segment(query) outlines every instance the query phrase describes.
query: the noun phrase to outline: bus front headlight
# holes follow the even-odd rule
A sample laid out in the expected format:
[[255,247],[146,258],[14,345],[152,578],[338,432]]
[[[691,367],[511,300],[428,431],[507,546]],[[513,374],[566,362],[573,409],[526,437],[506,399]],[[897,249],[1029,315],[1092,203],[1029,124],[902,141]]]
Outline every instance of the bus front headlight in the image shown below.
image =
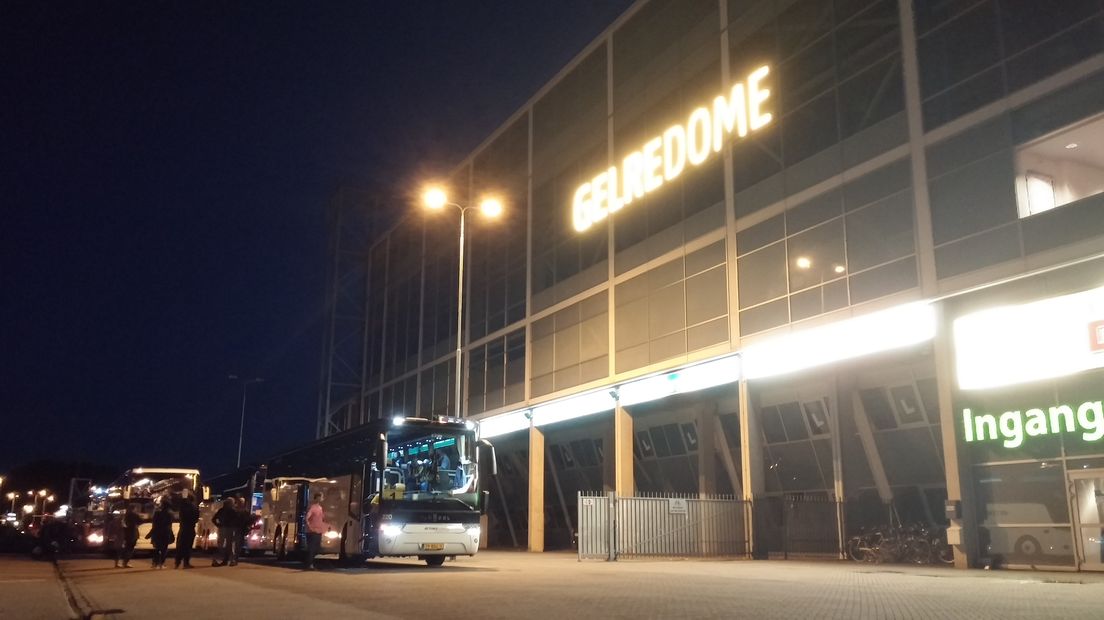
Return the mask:
[[473,537],[477,537],[481,534],[481,529],[479,525],[471,525],[466,528],[466,532],[468,536]]
[[325,538],[332,540],[338,538],[340,538],[340,533],[332,530],[331,530],[329,531],[328,531],[324,534]]
[[402,533],[402,525],[398,524],[384,524],[380,526],[380,535],[391,538],[396,537]]

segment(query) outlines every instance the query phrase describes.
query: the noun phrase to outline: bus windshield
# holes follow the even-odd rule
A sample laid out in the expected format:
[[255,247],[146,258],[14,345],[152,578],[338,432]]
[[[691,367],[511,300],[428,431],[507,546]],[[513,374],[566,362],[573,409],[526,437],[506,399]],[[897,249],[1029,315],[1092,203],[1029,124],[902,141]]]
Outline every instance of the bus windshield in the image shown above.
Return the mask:
[[469,508],[476,508],[478,504],[476,477],[474,434],[468,430],[416,427],[397,427],[388,432],[388,449],[383,480],[383,499],[419,502],[462,502]]
[[121,498],[126,499],[146,499],[155,498],[165,494],[180,493],[186,490],[194,493],[198,491],[199,479],[199,471],[192,469],[158,468],[135,468],[126,472],[115,481],[106,491],[109,499]]

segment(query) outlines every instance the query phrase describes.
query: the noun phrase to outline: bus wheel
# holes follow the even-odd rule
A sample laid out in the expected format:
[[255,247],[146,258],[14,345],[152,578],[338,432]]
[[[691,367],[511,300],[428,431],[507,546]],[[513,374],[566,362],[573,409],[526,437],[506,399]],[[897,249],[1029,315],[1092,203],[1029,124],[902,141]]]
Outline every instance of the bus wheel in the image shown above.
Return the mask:
[[426,556],[425,561],[429,567],[439,567],[443,565],[446,556],[440,555],[435,555],[433,556]]
[[348,554],[346,548],[348,525],[346,524],[342,529],[340,538],[339,561],[345,563],[348,559]]
[[1025,559],[1036,560],[1042,553],[1042,548],[1040,543],[1034,536],[1026,535],[1018,539],[1015,545],[1015,550],[1018,555]]

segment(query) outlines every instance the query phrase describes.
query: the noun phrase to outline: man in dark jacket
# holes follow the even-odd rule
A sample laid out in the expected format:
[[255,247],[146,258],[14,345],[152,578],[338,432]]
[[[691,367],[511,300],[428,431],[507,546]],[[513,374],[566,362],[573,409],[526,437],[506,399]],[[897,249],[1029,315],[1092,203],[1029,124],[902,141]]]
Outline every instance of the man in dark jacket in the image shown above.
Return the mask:
[[133,554],[134,549],[138,539],[138,531],[140,520],[139,516],[132,505],[128,503],[122,516],[119,531],[120,536],[119,541],[121,544],[118,549],[118,554],[116,558],[115,567],[130,568],[130,560]]
[[156,569],[163,569],[168,551],[168,547],[175,539],[172,531],[173,517],[169,509],[167,498],[161,498],[157,505],[152,521],[151,528],[146,538],[150,540],[153,546],[152,567]]
[[176,541],[175,568],[179,568],[183,565],[185,569],[191,569],[190,559],[196,534],[196,528],[199,518],[199,512],[193,496],[189,493],[185,492],[180,501],[179,516],[179,526]]
[[237,525],[235,539],[235,546],[233,556],[233,562],[235,565],[239,557],[245,554],[245,550],[246,538],[252,526],[253,519],[246,500],[239,495],[236,499],[238,513],[237,516]]
[[238,519],[234,498],[226,498],[217,512],[212,516],[212,522],[218,529],[218,545],[222,555],[222,562],[220,563],[217,558],[213,560],[212,566],[219,566],[228,564],[232,565],[236,564],[236,558],[232,563],[233,549],[235,544],[236,528]]

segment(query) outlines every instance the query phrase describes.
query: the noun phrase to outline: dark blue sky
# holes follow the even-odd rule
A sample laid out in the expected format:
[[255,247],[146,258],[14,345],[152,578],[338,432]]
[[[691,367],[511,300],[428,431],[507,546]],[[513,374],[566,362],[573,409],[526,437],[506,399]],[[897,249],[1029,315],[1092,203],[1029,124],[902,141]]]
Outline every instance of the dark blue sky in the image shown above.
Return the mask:
[[313,437],[317,404],[325,244],[323,204],[342,181],[365,187],[402,187],[435,171],[446,171],[525,101],[630,4],[629,0],[394,2],[31,2],[0,3],[0,472],[36,457],[77,458],[119,465],[199,466],[213,472],[234,464],[241,389],[227,380],[228,372],[265,377],[266,383],[249,388],[246,459]]

